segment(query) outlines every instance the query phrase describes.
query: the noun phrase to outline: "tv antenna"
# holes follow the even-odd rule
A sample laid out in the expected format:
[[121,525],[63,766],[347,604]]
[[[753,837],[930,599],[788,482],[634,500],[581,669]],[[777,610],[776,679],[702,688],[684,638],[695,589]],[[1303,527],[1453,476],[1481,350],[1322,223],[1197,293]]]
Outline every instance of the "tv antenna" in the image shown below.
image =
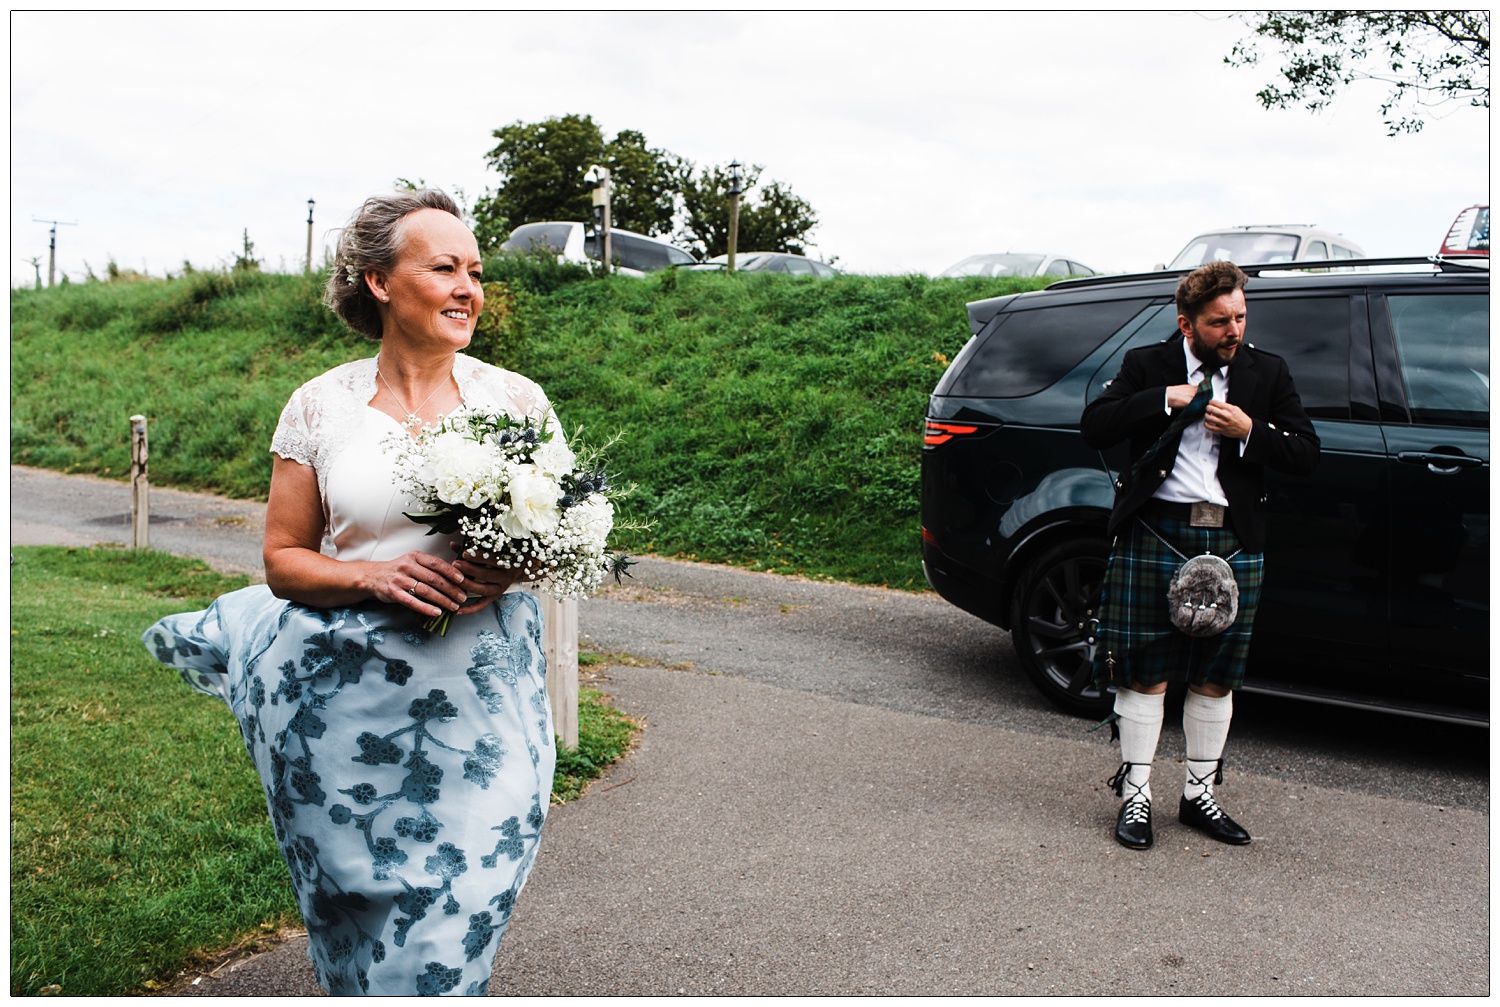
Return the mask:
[[78,222],[67,222],[55,220],[47,220],[33,217],[34,222],[48,223],[52,225],[50,232],[48,286],[53,286],[55,278],[55,257],[57,228],[59,225],[66,226],[76,226]]

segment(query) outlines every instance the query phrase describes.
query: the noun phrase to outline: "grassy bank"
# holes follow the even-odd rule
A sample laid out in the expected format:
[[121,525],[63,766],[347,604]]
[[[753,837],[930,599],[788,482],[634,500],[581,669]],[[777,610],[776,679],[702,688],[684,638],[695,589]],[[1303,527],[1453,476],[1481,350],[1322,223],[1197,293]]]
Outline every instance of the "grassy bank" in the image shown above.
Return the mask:
[[[222,704],[195,692],[147,654],[139,636],[162,615],[203,607],[218,594],[244,585],[244,579],[219,576],[200,563],[158,553],[108,549],[17,548],[11,571],[11,994],[120,995],[146,991],[190,963],[199,949],[216,950],[300,921],[260,787],[233,718]],[[635,728],[595,690],[583,690],[580,701],[580,745],[560,754],[554,799],[569,799],[628,749]]]
[[[621,433],[613,458],[617,475],[640,486],[625,513],[655,525],[620,542],[626,548],[908,588],[923,587],[918,554],[918,465],[926,397],[967,336],[965,301],[1040,285],[1029,281],[844,276],[827,282],[765,274],[670,273],[572,282],[512,269],[504,326],[477,342],[474,353],[540,381],[567,426],[595,443]],[[128,469],[128,416],[144,412],[151,420],[151,478],[158,483],[263,499],[271,470],[266,448],[284,400],[297,385],[336,363],[375,352],[375,345],[345,332],[317,302],[317,280],[294,276],[202,273],[169,281],[85,284],[42,291],[14,291],[12,305],[12,461],[121,478]]]

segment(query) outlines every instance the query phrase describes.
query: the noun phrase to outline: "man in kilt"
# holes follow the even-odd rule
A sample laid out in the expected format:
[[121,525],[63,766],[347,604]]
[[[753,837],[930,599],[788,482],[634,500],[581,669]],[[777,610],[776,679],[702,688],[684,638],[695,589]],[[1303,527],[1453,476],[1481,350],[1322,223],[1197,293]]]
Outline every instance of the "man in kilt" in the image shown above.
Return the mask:
[[[1163,720],[1165,693],[1170,682],[1188,683],[1183,713],[1187,767],[1178,820],[1221,842],[1244,845],[1252,838],[1219,807],[1212,788],[1222,781],[1222,755],[1232,714],[1232,691],[1241,684],[1260,591],[1266,514],[1265,467],[1305,476],[1316,466],[1320,444],[1283,360],[1243,342],[1246,325],[1245,274],[1230,262],[1214,262],[1185,275],[1176,289],[1178,334],[1160,344],[1129,350],[1117,375],[1084,411],[1080,425],[1085,442],[1099,450],[1129,440],[1128,458],[1116,482],[1116,496],[1108,527],[1114,542],[1101,594],[1094,671],[1099,684],[1113,685],[1123,763],[1110,784],[1123,799],[1115,839],[1131,849],[1152,846],[1150,772]],[[1227,559],[1238,586],[1238,614],[1218,635],[1191,636],[1176,627],[1169,612],[1168,588],[1185,559],[1208,553]]]

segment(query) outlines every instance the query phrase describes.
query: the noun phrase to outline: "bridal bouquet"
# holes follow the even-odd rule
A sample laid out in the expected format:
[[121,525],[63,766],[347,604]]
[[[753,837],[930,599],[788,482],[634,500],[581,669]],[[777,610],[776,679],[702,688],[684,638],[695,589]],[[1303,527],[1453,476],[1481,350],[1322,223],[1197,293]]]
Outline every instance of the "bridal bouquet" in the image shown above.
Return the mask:
[[[429,534],[461,535],[467,548],[507,569],[519,570],[538,587],[562,598],[579,598],[595,590],[608,572],[619,578],[630,561],[623,556],[608,556],[605,543],[614,525],[613,489],[597,456],[581,461],[556,432],[529,419],[517,420],[506,414],[461,408],[414,437],[392,434],[384,444],[394,457],[398,485],[419,502],[421,509],[405,516],[430,528]],[[436,616],[426,628],[446,632],[448,616]]]

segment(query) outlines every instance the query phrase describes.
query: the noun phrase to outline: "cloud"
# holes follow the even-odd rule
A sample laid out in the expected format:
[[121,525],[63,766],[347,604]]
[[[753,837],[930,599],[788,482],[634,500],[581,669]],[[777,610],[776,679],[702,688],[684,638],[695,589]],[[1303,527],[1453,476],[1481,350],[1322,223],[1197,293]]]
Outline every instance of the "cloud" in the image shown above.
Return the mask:
[[[1254,98],[1260,76],[1222,63],[1239,27],[1222,17],[1155,12],[723,13],[494,12],[157,14],[16,12],[12,17],[12,243],[20,257],[46,252],[47,229],[32,216],[79,220],[59,234],[59,266],[74,275],[111,253],[133,268],[222,261],[237,249],[244,228],[271,265],[302,262],[307,198],[315,198],[318,234],[341,223],[363,198],[403,176],[478,194],[495,181],[482,162],[497,126],[570,113],[591,114],[607,133],[638,128],[650,142],[703,165],[739,160],[759,164],[813,205],[818,215],[817,250],[860,272],[936,271],[977,250],[1059,251],[1102,269],[1140,269],[1171,256],[1195,232],[1209,227],[1280,219],[1317,223],[1344,232],[1375,254],[1428,253],[1461,207],[1487,197],[1488,118],[1482,109],[1459,112],[1414,137],[1387,138],[1377,116],[1378,90],[1351,91],[1326,114],[1262,110]],[[15,262],[12,283],[31,281],[30,266]]]

